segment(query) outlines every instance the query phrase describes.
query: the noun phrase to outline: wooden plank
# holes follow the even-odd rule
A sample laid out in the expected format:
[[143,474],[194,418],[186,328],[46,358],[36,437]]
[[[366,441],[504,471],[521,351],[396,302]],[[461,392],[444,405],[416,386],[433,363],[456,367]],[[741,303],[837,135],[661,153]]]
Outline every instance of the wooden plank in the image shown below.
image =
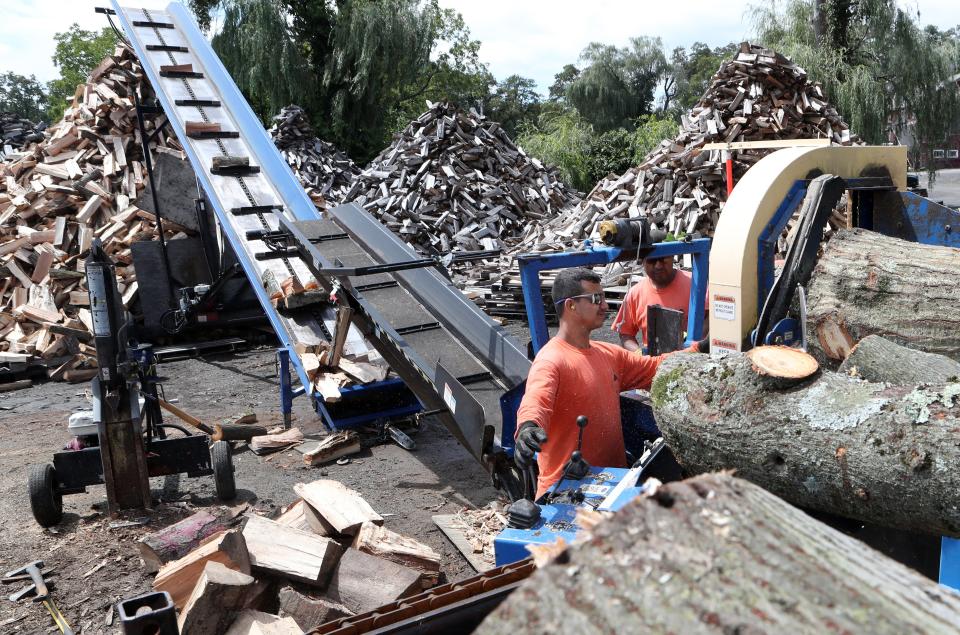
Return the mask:
[[246,608],[255,595],[256,581],[252,576],[230,569],[220,562],[208,561],[201,574],[178,618],[179,632],[184,633],[207,633],[214,635],[224,632],[235,619],[236,613]]
[[704,150],[738,150],[761,149],[772,149],[792,147],[822,147],[831,145],[831,140],[823,138],[810,138],[806,139],[776,139],[756,141],[726,142],[719,142],[707,143],[702,146]]
[[316,586],[325,586],[343,549],[333,540],[288,526],[257,516],[249,516],[243,530],[243,534],[250,557],[250,564],[256,569]]
[[383,520],[358,493],[335,480],[321,479],[307,484],[299,483],[294,486],[295,492],[325,518],[336,531],[343,534],[354,535],[365,521],[382,525]]
[[212,536],[184,557],[162,566],[153,583],[153,590],[169,592],[178,609],[182,610],[207,563],[211,561],[219,562],[230,568],[246,574],[250,574],[250,560],[244,538],[239,529],[231,529]]

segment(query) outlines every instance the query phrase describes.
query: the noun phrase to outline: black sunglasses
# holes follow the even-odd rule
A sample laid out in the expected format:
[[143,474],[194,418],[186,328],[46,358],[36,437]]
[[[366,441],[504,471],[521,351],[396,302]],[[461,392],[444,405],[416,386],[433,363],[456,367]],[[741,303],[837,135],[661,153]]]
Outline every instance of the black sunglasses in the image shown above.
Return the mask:
[[582,294],[568,297],[558,301],[554,304],[557,305],[561,304],[569,299],[589,298],[591,304],[598,305],[602,304],[604,299],[604,295],[601,291],[597,293],[589,294]]

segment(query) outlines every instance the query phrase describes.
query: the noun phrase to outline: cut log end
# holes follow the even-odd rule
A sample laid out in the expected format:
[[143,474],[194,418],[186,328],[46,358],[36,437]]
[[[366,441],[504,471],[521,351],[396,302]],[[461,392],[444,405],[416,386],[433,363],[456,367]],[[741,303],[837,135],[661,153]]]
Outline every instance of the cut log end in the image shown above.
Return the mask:
[[745,353],[752,363],[754,371],[759,374],[780,379],[797,380],[806,379],[818,371],[819,365],[814,357],[801,350],[784,346],[759,346]]

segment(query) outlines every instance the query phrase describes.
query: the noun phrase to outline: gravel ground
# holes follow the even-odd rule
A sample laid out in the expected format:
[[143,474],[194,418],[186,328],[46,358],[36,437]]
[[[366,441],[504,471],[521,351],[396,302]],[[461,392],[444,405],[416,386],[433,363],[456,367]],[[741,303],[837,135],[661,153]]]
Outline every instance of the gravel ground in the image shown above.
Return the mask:
[[[58,572],[53,598],[76,631],[86,633],[120,633],[112,606],[118,600],[148,591],[153,576],[144,573],[134,544],[143,535],[167,525],[199,509],[220,504],[214,497],[213,478],[166,477],[151,480],[155,505],[147,525],[112,529],[102,485],[64,498],[64,519],[57,527],[44,531],[31,516],[27,491],[28,466],[46,462],[69,441],[66,425],[68,414],[88,407],[87,384],[48,383],[0,395],[0,472],[6,475],[0,483],[0,569],[3,573],[39,558]],[[295,450],[259,458],[245,449],[234,454],[239,502],[247,502],[258,512],[268,514],[295,500],[293,484],[323,477],[336,479],[359,491],[386,520],[386,527],[421,540],[442,554],[442,573],[451,581],[474,575],[473,569],[430,520],[433,514],[452,513],[465,506],[481,506],[497,497],[486,473],[440,424],[427,420],[415,437],[418,447],[410,453],[394,445],[377,446],[365,451],[348,464],[306,468]],[[279,424],[278,387],[271,347],[161,364],[167,398],[179,398],[179,407],[210,424],[248,412],[256,412],[261,425]],[[55,628],[42,606],[26,602],[14,604],[4,600],[0,604],[0,633],[43,633]],[[323,429],[306,399],[295,400],[295,424],[308,434]]]

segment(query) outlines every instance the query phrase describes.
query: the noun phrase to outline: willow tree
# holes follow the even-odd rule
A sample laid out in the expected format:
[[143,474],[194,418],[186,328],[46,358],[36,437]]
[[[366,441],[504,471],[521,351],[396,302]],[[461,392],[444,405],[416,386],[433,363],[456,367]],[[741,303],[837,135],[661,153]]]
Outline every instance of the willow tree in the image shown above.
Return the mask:
[[470,90],[462,75],[486,70],[478,60],[479,42],[473,40],[457,12],[440,8],[437,0],[190,0],[201,26],[210,26],[210,15],[222,10],[222,22],[212,41],[215,50],[264,123],[284,106],[292,102],[304,106],[320,135],[349,151],[359,162],[370,158],[387,143],[401,113],[422,112],[425,98],[447,98],[439,82],[451,85],[454,93]]
[[956,39],[936,37],[919,26],[917,20],[897,6],[896,0],[786,0],[782,2],[753,6],[752,11],[758,41],[787,55],[804,68],[812,79],[822,84],[827,97],[856,132],[869,143],[886,143],[902,133],[907,121],[911,122],[919,151],[927,154],[925,163],[930,164],[930,147],[946,137],[960,113],[960,93],[952,79],[960,65],[960,48]]
[[581,62],[585,63],[584,69],[567,87],[567,97],[583,118],[593,125],[599,133],[621,127],[632,128],[632,123],[637,117],[652,113],[655,91],[668,67],[660,38],[644,37],[631,38],[629,47],[620,48],[600,43],[590,43],[581,54]]

